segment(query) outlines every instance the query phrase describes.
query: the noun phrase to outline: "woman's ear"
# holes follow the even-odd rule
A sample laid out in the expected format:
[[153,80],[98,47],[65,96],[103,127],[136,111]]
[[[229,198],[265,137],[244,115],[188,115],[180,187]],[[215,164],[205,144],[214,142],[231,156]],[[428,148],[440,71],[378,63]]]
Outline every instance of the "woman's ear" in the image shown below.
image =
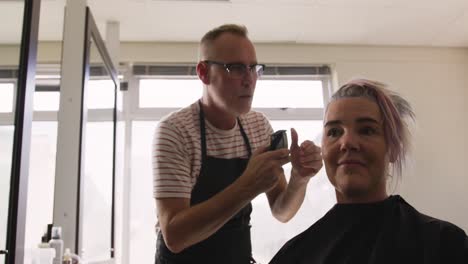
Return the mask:
[[209,78],[209,66],[207,63],[203,62],[199,62],[196,67],[197,74],[200,80],[206,85],[207,85],[210,83]]

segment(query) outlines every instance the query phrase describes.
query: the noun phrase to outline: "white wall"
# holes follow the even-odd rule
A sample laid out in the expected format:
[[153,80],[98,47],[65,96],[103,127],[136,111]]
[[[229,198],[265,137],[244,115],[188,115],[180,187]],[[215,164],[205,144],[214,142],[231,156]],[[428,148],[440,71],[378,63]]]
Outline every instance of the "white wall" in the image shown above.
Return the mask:
[[[468,90],[468,49],[407,47],[377,47],[289,44],[257,44],[257,53],[259,61],[267,63],[284,64],[330,64],[335,72],[335,83],[341,84],[355,76],[360,76],[378,80],[390,84],[391,88],[399,92],[412,103],[417,117],[416,126],[413,134],[414,140],[413,163],[404,173],[400,191],[407,201],[424,213],[453,222],[468,232],[468,193],[465,189],[468,184],[467,166],[468,132],[467,104]],[[184,63],[197,62],[197,45],[193,43],[123,43],[121,47],[121,61],[126,62]],[[42,43],[39,47],[38,62],[56,62],[60,60],[60,45],[56,43]],[[0,48],[0,55],[4,54]]]
[[0,46],[0,66],[16,66],[16,68],[19,64],[20,49],[18,45],[13,45],[3,44],[1,45]]
[[355,75],[362,75],[391,84],[393,89],[405,96],[412,104],[416,113],[416,126],[413,132],[413,150],[411,167],[404,173],[401,185],[401,192],[408,202],[424,213],[453,222],[468,232],[468,193],[465,188],[468,184],[468,178],[466,167],[468,142],[466,138],[468,131],[467,107],[468,63],[452,62],[422,62],[413,60],[400,62],[388,61],[356,61],[338,62],[336,66],[340,84]]

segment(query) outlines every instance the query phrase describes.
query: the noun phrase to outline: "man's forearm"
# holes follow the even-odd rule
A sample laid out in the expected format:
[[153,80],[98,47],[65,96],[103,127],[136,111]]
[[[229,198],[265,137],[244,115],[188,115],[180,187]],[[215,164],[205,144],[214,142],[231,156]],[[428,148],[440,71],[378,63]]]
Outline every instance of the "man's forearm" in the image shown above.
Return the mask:
[[179,252],[190,246],[206,239],[218,230],[245,206],[255,197],[254,193],[249,189],[242,186],[236,182],[208,200],[179,212],[170,218],[163,233],[167,245],[171,251]]

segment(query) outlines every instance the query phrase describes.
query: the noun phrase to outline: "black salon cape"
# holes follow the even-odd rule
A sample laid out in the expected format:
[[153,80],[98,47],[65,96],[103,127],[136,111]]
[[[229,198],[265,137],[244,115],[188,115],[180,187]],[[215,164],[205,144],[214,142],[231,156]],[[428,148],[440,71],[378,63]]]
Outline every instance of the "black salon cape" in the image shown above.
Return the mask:
[[381,202],[369,204],[336,204],[327,214],[305,231],[287,242],[273,258],[269,264],[339,264],[350,263],[384,264],[388,263],[397,264],[403,263],[440,264],[468,264],[468,239],[464,231],[453,224],[421,214],[401,197],[397,195],[392,196]]

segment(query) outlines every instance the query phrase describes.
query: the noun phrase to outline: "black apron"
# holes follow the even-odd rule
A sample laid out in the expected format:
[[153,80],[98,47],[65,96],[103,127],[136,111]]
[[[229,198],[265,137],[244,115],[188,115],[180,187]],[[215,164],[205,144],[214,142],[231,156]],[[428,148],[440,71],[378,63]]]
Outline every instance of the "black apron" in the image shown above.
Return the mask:
[[[156,258],[156,264],[185,264],[192,263],[196,264],[200,263],[207,264],[245,264],[254,263],[251,255],[250,222],[250,215],[253,207],[250,202],[216,232],[205,240],[191,246],[178,253],[171,252],[167,247],[162,236],[162,232],[158,232]],[[224,159],[207,156],[205,125],[204,113],[200,102],[200,114],[199,112],[202,155],[202,162],[199,176],[191,194],[190,206],[206,201],[224,189],[235,181],[244,171],[247,165],[249,159],[238,158],[228,159]],[[248,138],[238,118],[237,120],[240,130],[248,151],[248,158],[250,158],[252,152]]]

